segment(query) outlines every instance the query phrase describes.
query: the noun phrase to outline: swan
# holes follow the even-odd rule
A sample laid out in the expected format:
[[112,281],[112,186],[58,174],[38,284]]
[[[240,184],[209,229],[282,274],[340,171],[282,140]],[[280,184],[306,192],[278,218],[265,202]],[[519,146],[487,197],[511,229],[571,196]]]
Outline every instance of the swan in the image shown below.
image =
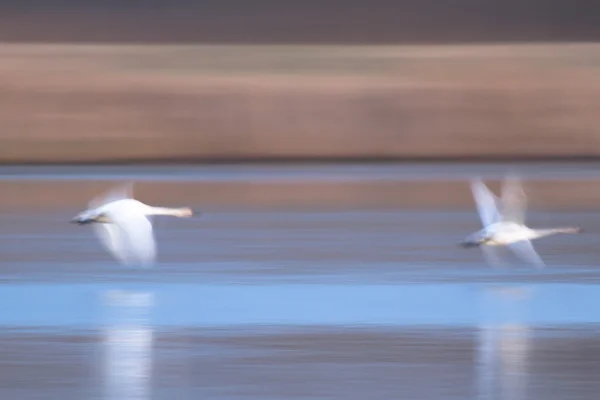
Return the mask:
[[189,217],[200,214],[187,207],[179,208],[156,207],[145,204],[133,198],[132,193],[133,184],[129,183],[112,189],[102,197],[97,197],[89,203],[88,208],[71,219],[71,223],[82,225],[91,224],[104,247],[120,262],[125,265],[139,265],[143,267],[150,267],[156,259],[156,247],[151,220],[151,216],[162,216]]
[[501,199],[497,198],[480,179],[471,181],[471,189],[476,202],[479,215],[483,225],[483,229],[470,235],[459,244],[466,248],[475,247],[481,247],[488,262],[497,267],[500,263],[496,250],[500,246],[505,246],[514,252],[517,256],[539,268],[544,267],[544,263],[533,247],[531,240],[561,233],[571,234],[584,232],[580,227],[565,227],[549,229],[531,229],[525,225],[526,197],[520,179],[512,174],[505,178],[502,188]]

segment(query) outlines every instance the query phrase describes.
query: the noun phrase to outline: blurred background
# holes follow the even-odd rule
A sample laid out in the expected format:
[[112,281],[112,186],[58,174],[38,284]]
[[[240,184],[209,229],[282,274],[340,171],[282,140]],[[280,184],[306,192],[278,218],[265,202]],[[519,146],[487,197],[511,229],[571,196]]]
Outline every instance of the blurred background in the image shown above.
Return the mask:
[[[0,397],[8,399],[508,399],[597,399],[600,358],[598,269],[600,214],[599,132],[600,67],[600,6],[581,0],[401,0],[284,2],[271,0],[131,1],[24,0],[0,3],[0,372]],[[512,266],[502,272],[488,268],[479,249],[463,250],[455,244],[481,226],[467,181],[479,175],[498,194],[501,179],[511,168],[524,178],[529,199],[528,224],[535,227],[582,226],[587,234],[551,237],[534,243],[549,268],[537,272],[511,258]],[[67,223],[94,197],[122,181],[135,181],[135,198],[152,205],[189,206],[204,213],[199,219],[155,219],[159,263],[152,270],[122,268],[100,245],[92,230]]]

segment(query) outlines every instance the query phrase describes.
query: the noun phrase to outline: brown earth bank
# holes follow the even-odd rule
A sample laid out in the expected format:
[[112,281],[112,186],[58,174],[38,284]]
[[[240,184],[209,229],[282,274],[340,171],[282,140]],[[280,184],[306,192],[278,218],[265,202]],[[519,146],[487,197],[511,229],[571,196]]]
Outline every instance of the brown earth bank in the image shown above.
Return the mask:
[[441,46],[186,46],[26,45],[5,44],[0,47],[0,163],[134,162],[143,160],[172,161],[184,159],[197,161],[308,158],[401,158],[530,157],[600,157],[599,115],[596,108],[600,100],[600,44]]
[[[467,180],[459,180],[395,181],[391,180],[343,181],[333,179],[326,181],[314,181],[294,182],[288,181],[218,182],[140,182],[135,185],[134,196],[145,203],[175,207],[189,206],[199,211],[210,213],[222,210],[267,210],[271,211],[316,210],[330,211],[341,210],[383,210],[404,209],[427,210],[469,210],[476,217],[472,194]],[[9,212],[21,210],[62,211],[74,213],[85,208],[90,200],[115,186],[115,181],[30,181],[0,181],[0,211]],[[594,179],[570,179],[566,180],[528,180],[526,189],[529,199],[529,207],[534,211],[595,211],[600,209],[600,182]],[[490,180],[486,182],[494,192],[499,193],[499,181]]]

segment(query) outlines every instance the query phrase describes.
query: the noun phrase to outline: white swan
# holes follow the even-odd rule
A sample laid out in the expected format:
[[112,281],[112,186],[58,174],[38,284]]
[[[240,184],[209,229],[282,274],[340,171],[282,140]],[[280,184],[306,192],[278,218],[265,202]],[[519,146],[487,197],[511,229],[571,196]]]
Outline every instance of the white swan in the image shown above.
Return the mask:
[[164,215],[179,217],[190,217],[197,214],[187,207],[179,208],[153,207],[132,198],[132,184],[130,183],[113,189],[101,198],[92,199],[88,209],[80,213],[70,221],[82,225],[91,224],[103,245],[117,260],[126,265],[137,265],[148,267],[154,263],[156,256],[156,246],[150,216]]
[[496,246],[506,246],[521,258],[537,267],[544,267],[543,262],[531,244],[531,240],[559,233],[582,233],[583,229],[576,227],[568,227],[549,229],[531,229],[524,224],[526,204],[526,197],[519,179],[512,174],[506,178],[502,188],[501,200],[497,198],[485,185],[480,179],[471,182],[471,187],[484,228],[468,237],[460,244],[464,247],[481,247],[488,262],[496,266],[500,265],[499,257],[495,252]]

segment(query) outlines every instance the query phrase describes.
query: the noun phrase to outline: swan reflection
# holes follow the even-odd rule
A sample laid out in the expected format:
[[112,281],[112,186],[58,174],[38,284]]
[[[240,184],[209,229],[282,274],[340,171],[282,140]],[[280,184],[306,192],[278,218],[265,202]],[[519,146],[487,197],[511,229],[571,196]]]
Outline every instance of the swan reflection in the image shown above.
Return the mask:
[[115,291],[105,292],[104,303],[108,313],[108,323],[104,330],[104,368],[106,396],[106,400],[146,400],[151,398],[150,384],[151,380],[153,332],[150,322],[150,312],[153,306],[154,298],[153,293]]
[[516,400],[527,399],[527,381],[529,374],[529,355],[532,338],[532,328],[527,324],[525,316],[527,303],[532,292],[517,289],[497,291],[487,291],[484,295],[483,308],[484,316],[479,330],[478,345],[478,399],[483,400],[497,399]]

